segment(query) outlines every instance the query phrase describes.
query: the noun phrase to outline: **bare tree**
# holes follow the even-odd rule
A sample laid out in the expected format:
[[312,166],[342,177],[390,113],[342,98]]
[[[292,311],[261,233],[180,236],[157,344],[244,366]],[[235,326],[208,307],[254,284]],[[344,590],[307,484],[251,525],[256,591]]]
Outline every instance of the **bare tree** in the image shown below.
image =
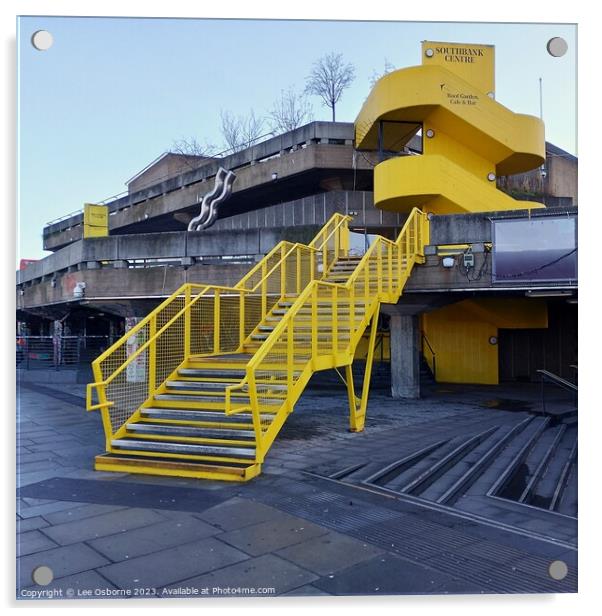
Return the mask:
[[373,71],[370,80],[370,85],[372,89],[376,83],[380,78],[393,71],[397,68],[385,57],[384,64],[384,68],[383,72],[378,72],[375,68]]
[[221,123],[221,131],[227,147],[234,152],[250,147],[254,141],[261,137],[265,127],[265,120],[261,117],[257,117],[252,109],[248,115],[234,116],[231,112],[222,110],[220,113]]
[[350,63],[344,63],[342,54],[337,54],[333,52],[325,55],[318,59],[314,64],[308,77],[305,92],[311,94],[321,97],[324,105],[332,108],[332,121],[335,122],[335,107],[345,89],[348,88],[355,78],[355,67]]
[[299,94],[291,87],[287,90],[282,90],[280,98],[275,102],[272,109],[269,113],[269,120],[271,129],[273,133],[279,133],[291,131],[308,122],[313,119],[313,110],[304,93]]
[[189,138],[183,138],[179,140],[174,140],[171,147],[170,151],[177,154],[192,156],[212,157],[217,153],[218,147],[206,141],[202,142],[198,141],[194,136]]

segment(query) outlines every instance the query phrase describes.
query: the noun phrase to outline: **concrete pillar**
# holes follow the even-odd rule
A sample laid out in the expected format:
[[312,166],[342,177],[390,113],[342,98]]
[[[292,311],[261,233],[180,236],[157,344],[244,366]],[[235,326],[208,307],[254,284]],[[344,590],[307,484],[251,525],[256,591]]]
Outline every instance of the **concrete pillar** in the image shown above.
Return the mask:
[[56,369],[61,365],[62,361],[62,347],[63,325],[62,321],[58,320],[53,320],[53,330],[52,334],[53,340],[53,364]]
[[416,399],[420,397],[420,363],[419,359],[420,335],[418,316],[409,316],[393,314],[390,318],[391,371],[391,393],[393,398],[402,399]]

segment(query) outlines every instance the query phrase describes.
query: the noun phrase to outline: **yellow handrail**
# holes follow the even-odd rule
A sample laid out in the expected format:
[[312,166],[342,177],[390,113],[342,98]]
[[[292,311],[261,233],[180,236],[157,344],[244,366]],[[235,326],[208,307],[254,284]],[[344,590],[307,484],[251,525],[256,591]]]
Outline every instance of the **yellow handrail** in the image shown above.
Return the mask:
[[[89,384],[86,394],[88,410],[101,409],[107,437],[148,399],[167,378],[166,368],[159,365],[158,354],[163,354],[163,363],[184,362],[191,356],[237,351],[278,298],[300,289],[315,278],[315,254],[318,249],[313,246],[281,241],[233,287],[192,283],[183,284],[144,318],[100,355],[92,364],[95,382]],[[335,213],[324,227],[330,229],[335,226],[326,241],[343,226],[348,218]],[[236,348],[232,347],[232,337],[223,343],[221,333],[231,331],[233,314],[237,322]],[[237,299],[230,310],[222,312],[222,304],[233,297]],[[200,335],[212,339],[211,347],[198,339]],[[92,402],[92,393],[95,388],[99,401],[97,405]],[[136,341],[130,350],[125,346],[140,337],[140,345]],[[198,343],[191,348],[193,332]],[[324,233],[322,228],[316,237],[319,242]],[[257,302],[261,302],[261,310],[257,313]],[[310,268],[301,266],[304,259]],[[253,285],[247,288],[249,280],[255,281]],[[294,290],[289,288],[294,277]],[[305,281],[300,280],[302,268]],[[159,347],[160,340],[166,341]]]
[[[370,247],[345,283],[333,283],[314,279],[297,298],[247,364],[244,382],[248,387],[256,437],[257,461],[261,462],[285,418],[292,408],[302,388],[296,386],[316,367],[321,365],[321,357],[331,358],[335,365],[349,365],[353,359],[355,348],[369,323],[375,319],[381,301],[397,301],[414,264],[424,253],[424,245],[428,238],[428,228],[426,216],[415,207],[408,217],[395,242],[379,237]],[[259,412],[262,385],[257,385],[256,374],[271,373],[272,379],[286,379],[286,396],[272,423],[263,430]],[[303,307],[310,308],[310,337],[296,344],[295,329],[301,326],[298,316]],[[331,311],[331,326],[319,330],[317,306],[319,299],[326,299]],[[231,406],[231,392],[240,388],[241,383],[226,388],[226,414],[234,414],[240,410]],[[286,356],[285,369],[276,373],[269,367],[277,360],[281,363]],[[360,399],[360,414],[365,412],[367,389]],[[372,293],[371,283],[376,283],[377,291]],[[377,331],[373,325],[372,340]],[[358,415],[353,421],[364,420]],[[332,230],[327,238],[334,236]],[[402,271],[404,255],[406,261]],[[363,310],[357,310],[360,304]]]

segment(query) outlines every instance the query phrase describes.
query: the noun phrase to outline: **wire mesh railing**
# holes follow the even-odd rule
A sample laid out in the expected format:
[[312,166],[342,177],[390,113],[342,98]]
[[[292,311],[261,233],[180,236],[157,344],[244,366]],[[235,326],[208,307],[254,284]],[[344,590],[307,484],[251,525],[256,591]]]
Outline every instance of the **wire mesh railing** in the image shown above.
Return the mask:
[[87,410],[101,409],[107,439],[111,438],[156,391],[178,367],[188,360],[210,355],[230,354],[240,351],[248,338],[278,302],[287,297],[296,298],[317,276],[322,257],[328,262],[333,256],[344,254],[347,248],[341,238],[347,228],[348,217],[335,214],[328,224],[328,233],[312,246],[282,241],[271,251],[233,288],[210,285],[186,284],[182,286],[93,362],[94,383],[89,384],[87,390]]

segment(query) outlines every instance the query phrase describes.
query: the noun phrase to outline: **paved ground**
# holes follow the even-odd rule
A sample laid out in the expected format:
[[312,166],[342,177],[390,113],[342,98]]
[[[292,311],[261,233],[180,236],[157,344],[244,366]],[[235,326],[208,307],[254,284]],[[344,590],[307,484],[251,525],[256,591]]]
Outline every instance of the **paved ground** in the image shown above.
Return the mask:
[[[245,485],[94,472],[93,457],[102,451],[104,439],[98,414],[84,412],[84,385],[22,383],[18,408],[17,596],[21,598],[87,598],[137,596],[198,596],[447,593],[576,592],[576,551],[566,544],[521,534],[310,474],[305,471],[335,462],[344,453],[346,459],[376,458],[398,441],[449,426],[454,428],[497,413],[511,413],[537,403],[536,388],[513,389],[502,396],[488,388],[441,388],[423,400],[405,403],[391,400],[382,389],[372,393],[365,433],[354,434],[347,432],[345,387],[332,385],[306,393],[269,454],[262,476]],[[48,587],[34,584],[31,573],[38,566],[51,567],[55,579]],[[548,566],[557,558],[568,564],[570,574],[560,582],[549,577]]]

